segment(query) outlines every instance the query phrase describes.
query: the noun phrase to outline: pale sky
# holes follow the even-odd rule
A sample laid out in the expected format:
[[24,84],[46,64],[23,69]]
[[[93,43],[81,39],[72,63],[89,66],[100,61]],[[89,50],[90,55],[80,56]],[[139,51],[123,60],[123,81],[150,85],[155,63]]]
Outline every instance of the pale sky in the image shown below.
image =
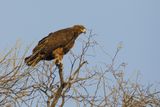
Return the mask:
[[[1,0],[0,3],[0,50],[3,50],[4,48],[13,46],[15,44],[16,40],[20,39],[26,45],[30,44],[33,42],[37,43],[42,37],[46,36],[49,32],[53,32],[59,29],[69,27],[75,24],[83,24],[88,28],[93,30],[93,32],[97,34],[96,39],[104,48],[106,52],[112,55],[115,52],[117,44],[122,41],[124,46],[118,56],[119,62],[124,62],[128,63],[126,73],[130,75],[136,71],[140,71],[142,76],[143,82],[148,83],[159,82],[160,70],[160,41],[160,0],[62,0]],[[99,59],[108,59],[107,56],[100,56]],[[77,46],[73,48],[78,48]]]

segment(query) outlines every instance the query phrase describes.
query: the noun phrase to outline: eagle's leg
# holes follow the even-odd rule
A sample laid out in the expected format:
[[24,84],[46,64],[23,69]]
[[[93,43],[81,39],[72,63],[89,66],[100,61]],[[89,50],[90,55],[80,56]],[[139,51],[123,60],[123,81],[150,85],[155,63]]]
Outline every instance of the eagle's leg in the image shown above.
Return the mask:
[[53,51],[54,61],[57,66],[61,64],[62,64],[63,55],[64,53],[63,52],[63,48],[59,48]]
[[61,85],[63,88],[65,85],[65,84],[63,76],[63,64],[62,61],[64,52],[63,54],[63,48],[59,48],[55,50],[54,49],[53,55],[55,59],[54,60],[55,63],[59,70],[59,73]]

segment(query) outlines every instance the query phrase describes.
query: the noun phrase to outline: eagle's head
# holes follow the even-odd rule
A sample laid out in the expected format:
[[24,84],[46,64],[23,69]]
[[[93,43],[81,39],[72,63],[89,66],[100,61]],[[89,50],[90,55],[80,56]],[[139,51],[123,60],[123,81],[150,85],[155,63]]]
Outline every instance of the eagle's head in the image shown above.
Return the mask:
[[74,25],[73,27],[77,33],[81,34],[82,33],[86,33],[86,28],[82,25]]

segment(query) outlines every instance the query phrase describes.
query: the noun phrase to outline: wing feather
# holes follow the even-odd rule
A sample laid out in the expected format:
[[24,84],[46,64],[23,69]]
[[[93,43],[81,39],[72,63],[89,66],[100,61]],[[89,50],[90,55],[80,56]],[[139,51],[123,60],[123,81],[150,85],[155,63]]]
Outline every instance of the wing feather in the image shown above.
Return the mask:
[[[40,40],[37,45],[33,50],[33,54],[36,53],[43,54],[44,57],[50,56],[54,50],[58,48],[65,47],[69,42],[73,41],[74,33],[71,29],[63,29],[56,32],[52,33],[51,33],[47,36]],[[69,51],[68,49],[67,51]]]

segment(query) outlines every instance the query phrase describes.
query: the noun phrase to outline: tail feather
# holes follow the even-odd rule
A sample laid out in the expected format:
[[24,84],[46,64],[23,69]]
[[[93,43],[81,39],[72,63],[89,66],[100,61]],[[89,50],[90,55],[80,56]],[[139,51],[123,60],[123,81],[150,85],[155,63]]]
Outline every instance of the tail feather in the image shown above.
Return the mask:
[[37,55],[32,55],[25,58],[25,63],[29,66],[35,66],[41,59],[42,58]]

